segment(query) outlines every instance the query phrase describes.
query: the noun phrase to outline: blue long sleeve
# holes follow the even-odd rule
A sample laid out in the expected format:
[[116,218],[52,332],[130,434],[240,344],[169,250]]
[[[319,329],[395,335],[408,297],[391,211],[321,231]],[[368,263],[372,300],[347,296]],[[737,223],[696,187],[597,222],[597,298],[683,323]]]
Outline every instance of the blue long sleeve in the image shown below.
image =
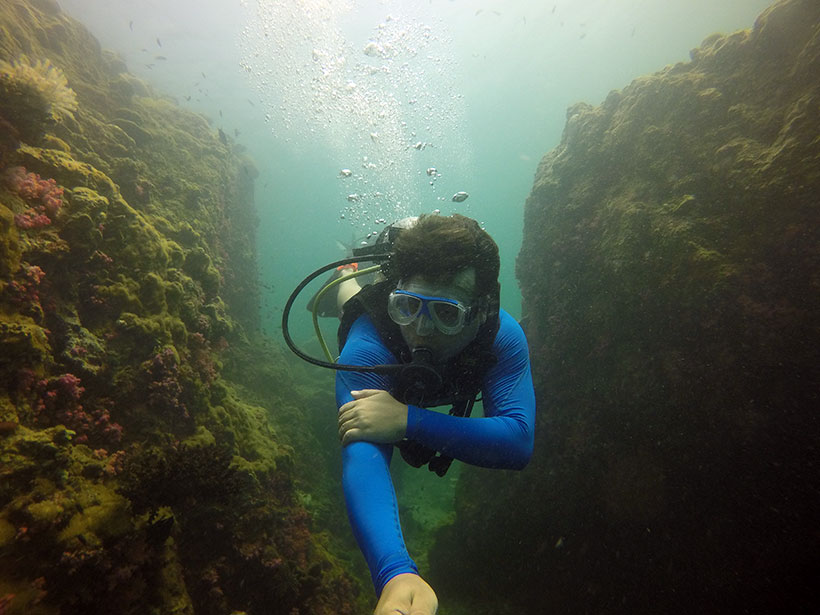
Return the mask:
[[[464,462],[485,467],[519,469],[526,465],[532,452],[535,414],[535,403],[526,340],[520,326],[503,310],[500,315],[500,326],[493,349],[499,361],[487,374],[482,390],[485,417],[463,418],[413,406],[409,407],[407,437]],[[369,567],[377,595],[392,577],[405,572],[419,572],[406,550],[398,518],[398,508],[389,469],[393,446],[354,441],[342,449],[343,485],[349,519],[356,539]],[[341,363],[364,365],[395,363],[397,359],[385,348],[368,316],[362,316],[353,325],[340,358]],[[367,388],[389,390],[388,377],[371,373],[337,372],[336,393],[338,407],[353,399],[349,391]]]
[[[395,575],[410,572],[418,574],[418,568],[409,555],[404,542],[398,516],[398,506],[389,468],[394,446],[357,441],[342,448],[342,481],[349,521],[360,549],[366,560],[377,595],[381,595],[384,585]],[[369,318],[362,316],[353,324],[338,362],[359,365],[392,364],[397,360],[383,345]],[[365,389],[389,390],[388,377],[379,374],[339,371],[336,378],[337,408],[353,399],[349,391]]]

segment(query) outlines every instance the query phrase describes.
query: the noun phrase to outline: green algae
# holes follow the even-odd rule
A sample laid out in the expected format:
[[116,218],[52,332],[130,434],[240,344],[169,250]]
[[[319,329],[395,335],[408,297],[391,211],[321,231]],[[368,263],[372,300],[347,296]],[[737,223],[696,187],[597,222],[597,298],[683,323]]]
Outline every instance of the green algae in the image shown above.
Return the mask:
[[[0,433],[0,593],[16,593],[14,607],[33,613],[55,613],[64,603],[93,614],[116,602],[127,612],[189,613],[212,610],[213,595],[225,611],[255,612],[267,604],[314,614],[365,612],[356,582],[326,547],[327,538],[311,533],[311,514],[319,514],[321,498],[296,485],[297,475],[304,472],[295,444],[306,441],[307,429],[281,419],[308,405],[305,391],[294,391],[282,356],[272,352],[257,359],[282,377],[273,382],[256,379],[257,392],[226,377],[225,361],[230,361],[234,375],[252,371],[242,357],[249,335],[259,328],[252,197],[253,162],[219,141],[205,117],[182,110],[129,73],[120,59],[103,51],[83,28],[60,13],[57,4],[42,0],[0,6],[0,58],[16,57],[21,51],[47,56],[64,71],[81,104],[75,119],[34,129],[23,143],[0,142],[0,161],[52,179],[63,189],[63,205],[51,226],[22,232],[13,220],[28,205],[0,186],[0,337],[0,421],[11,426]],[[60,404],[43,413],[47,393],[64,396],[64,405],[108,429],[67,428],[76,418],[62,415]],[[33,266],[43,274],[37,285],[25,276]],[[37,580],[44,579],[49,593],[44,597]],[[214,539],[200,546],[202,534]]]
[[[18,270],[22,252],[18,234],[14,222],[14,212],[0,201],[0,292],[6,283],[5,278]],[[0,188],[0,197],[3,196],[4,191]]]
[[71,500],[78,510],[59,533],[57,537],[58,542],[68,544],[75,544],[77,540],[86,546],[100,546],[106,541],[127,534],[133,527],[128,500],[101,484],[89,484]]

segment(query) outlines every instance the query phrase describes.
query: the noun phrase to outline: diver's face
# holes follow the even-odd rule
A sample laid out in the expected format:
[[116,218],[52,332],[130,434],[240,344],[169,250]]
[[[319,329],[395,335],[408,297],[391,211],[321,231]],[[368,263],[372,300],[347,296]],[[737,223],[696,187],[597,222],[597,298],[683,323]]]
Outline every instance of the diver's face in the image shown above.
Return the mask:
[[[411,324],[399,326],[403,337],[410,349],[421,347],[428,348],[432,353],[434,362],[442,362],[455,356],[474,339],[480,326],[487,316],[482,312],[471,317],[460,332],[450,335],[441,332],[427,315],[421,314]],[[467,268],[449,279],[435,281],[420,275],[413,276],[402,282],[400,289],[430,297],[444,297],[458,301],[469,307],[476,307],[475,290],[475,268]]]

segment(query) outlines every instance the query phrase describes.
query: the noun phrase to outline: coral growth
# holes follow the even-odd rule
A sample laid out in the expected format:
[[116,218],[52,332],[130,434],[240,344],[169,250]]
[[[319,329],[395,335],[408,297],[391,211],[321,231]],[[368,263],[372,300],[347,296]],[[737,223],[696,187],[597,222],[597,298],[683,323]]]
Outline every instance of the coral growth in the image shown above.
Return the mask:
[[14,219],[18,228],[25,229],[36,229],[51,225],[63,204],[63,189],[59,187],[54,179],[43,179],[37,173],[29,172],[22,166],[8,168],[3,175],[4,183],[9,190],[21,197],[30,207],[22,213],[15,214]]
[[146,380],[147,402],[149,407],[160,416],[164,417],[174,424],[181,421],[186,422],[191,418],[187,407],[183,399],[183,388],[180,381],[179,358],[172,347],[167,347],[155,355],[142,366]]
[[46,273],[38,266],[23,262],[14,278],[7,283],[5,290],[5,298],[9,304],[21,313],[32,317],[38,321],[42,319],[43,311],[40,298],[40,284]]
[[30,105],[36,105],[44,107],[52,119],[58,120],[65,116],[72,117],[78,106],[75,92],[69,87],[67,79],[62,70],[51,63],[49,59],[32,61],[27,56],[23,55],[11,62],[0,60],[0,93],[10,98],[15,95]]
[[122,437],[122,427],[111,419],[109,410],[103,407],[87,408],[80,401],[85,390],[79,378],[72,374],[66,373],[54,378],[44,379],[37,384],[39,400],[36,406],[36,421],[44,425],[63,424],[77,434],[76,442],[81,443],[93,442],[98,444],[115,445],[119,443]]
[[176,444],[162,448],[148,448],[134,450],[126,455],[122,475],[122,492],[129,498],[136,513],[150,511],[154,513],[163,506],[171,507],[179,516],[202,514],[195,512],[196,506],[212,506],[216,504],[227,504],[241,492],[243,478],[231,464],[234,455],[227,449],[213,444],[201,446]]
[[[0,2],[3,62],[0,68],[0,605],[11,612],[103,614],[115,604],[121,613],[347,613],[362,612],[357,583],[315,532],[316,512],[297,497],[291,434],[304,428],[295,420],[272,427],[273,408],[303,408],[309,403],[289,386],[284,358],[267,352],[258,361],[283,377],[266,380],[264,393],[226,379],[222,363],[231,361],[236,374],[249,372],[247,364],[226,355],[240,353],[259,326],[252,163],[222,145],[204,119],[153,93],[51,0]],[[81,108],[62,72],[50,63],[8,58],[25,50],[29,57],[52,57],[82,95]],[[313,473],[330,485],[329,474]]]

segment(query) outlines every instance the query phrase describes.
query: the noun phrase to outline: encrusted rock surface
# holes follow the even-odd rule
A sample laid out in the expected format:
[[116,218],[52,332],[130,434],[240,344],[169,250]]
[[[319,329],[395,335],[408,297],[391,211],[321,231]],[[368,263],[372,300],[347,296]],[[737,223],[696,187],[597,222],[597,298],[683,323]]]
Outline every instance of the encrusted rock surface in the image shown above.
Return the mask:
[[253,196],[254,165],[237,144],[220,137],[204,117],[181,109],[129,74],[120,60],[103,51],[82,25],[62,14],[53,0],[0,2],[0,258],[0,614],[138,613],[362,613],[358,583],[328,550],[328,539],[313,532],[313,517],[324,501],[296,487],[306,452],[293,447],[310,439],[303,415],[307,396],[278,352],[249,342],[259,331]]
[[820,551],[817,529],[820,355],[820,5],[814,0],[787,0],[764,12],[751,30],[709,37],[686,61],[632,82],[596,107],[579,103],[569,109],[562,142],[542,160],[527,204],[523,245],[517,265],[538,398],[538,424],[535,459],[521,475],[467,471],[459,491],[456,524],[440,534],[432,584],[474,603],[470,613],[544,612],[573,613],[809,612]]

